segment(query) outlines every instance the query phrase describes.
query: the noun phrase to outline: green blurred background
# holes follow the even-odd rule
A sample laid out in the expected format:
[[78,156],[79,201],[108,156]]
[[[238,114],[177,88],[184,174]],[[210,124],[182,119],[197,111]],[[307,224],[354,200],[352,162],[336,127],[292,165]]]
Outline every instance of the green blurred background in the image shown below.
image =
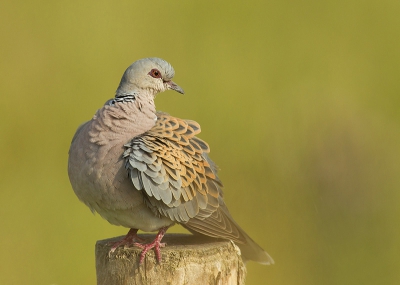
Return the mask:
[[[268,267],[249,262],[247,284],[400,284],[400,168],[400,2],[391,0],[375,1],[191,1],[112,1],[108,0],[64,1],[17,1],[3,0],[0,7],[1,176],[0,209],[1,223],[0,284],[95,284],[94,244],[97,240],[125,234],[127,229],[110,225],[98,215],[94,216],[74,195],[67,176],[67,153],[72,136],[80,123],[89,119],[106,100],[112,97],[125,68],[137,59],[152,56],[164,58],[175,67],[175,81],[187,91],[184,97],[171,91],[157,96],[157,108],[178,117],[194,119],[203,126],[201,136],[211,145],[211,156],[221,168],[220,174],[225,186],[226,201],[234,217],[252,237],[274,257],[276,264]],[[171,232],[183,231],[178,225]]]

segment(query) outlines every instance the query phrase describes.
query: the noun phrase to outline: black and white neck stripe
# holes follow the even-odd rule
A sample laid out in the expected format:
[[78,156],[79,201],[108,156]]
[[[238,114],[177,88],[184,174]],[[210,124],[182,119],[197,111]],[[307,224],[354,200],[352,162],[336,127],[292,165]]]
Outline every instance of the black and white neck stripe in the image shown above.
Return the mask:
[[112,106],[113,105],[118,102],[118,103],[123,102],[121,103],[134,102],[136,99],[136,95],[124,95],[116,97],[115,98],[108,101],[108,105]]

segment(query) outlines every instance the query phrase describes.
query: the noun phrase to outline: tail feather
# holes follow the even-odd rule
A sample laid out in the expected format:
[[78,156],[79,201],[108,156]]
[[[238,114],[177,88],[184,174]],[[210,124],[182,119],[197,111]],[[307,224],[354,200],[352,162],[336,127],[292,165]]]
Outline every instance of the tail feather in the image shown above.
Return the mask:
[[245,262],[249,260],[250,260],[266,265],[270,265],[274,264],[274,261],[272,257],[255,242],[245,233],[243,231],[242,233],[246,238],[246,243],[236,243],[239,248],[240,248],[242,256],[243,261]]
[[181,224],[186,228],[193,233],[198,234],[198,233],[216,238],[219,238],[231,240],[240,248],[242,257],[245,262],[250,260],[267,265],[274,264],[274,261],[270,255],[265,251],[234,221],[226,207],[222,206],[210,216],[204,219],[196,218],[190,219],[187,223]]

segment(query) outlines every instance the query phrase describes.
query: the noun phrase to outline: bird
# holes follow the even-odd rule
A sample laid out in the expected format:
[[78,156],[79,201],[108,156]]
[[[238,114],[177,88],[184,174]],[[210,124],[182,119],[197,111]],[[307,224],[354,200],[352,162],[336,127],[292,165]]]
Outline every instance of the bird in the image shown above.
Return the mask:
[[[128,247],[135,246],[142,249],[139,262],[142,263],[148,251],[154,249],[157,261],[161,263],[161,248],[166,246],[162,239],[168,228],[175,224],[180,224],[192,233],[222,239],[231,240],[240,248],[242,257],[245,262],[250,260],[263,264],[273,264],[274,260],[235,222],[224,201],[223,185],[218,176],[218,167],[209,157],[210,149],[208,144],[197,136],[201,130],[197,121],[181,119],[156,110],[154,101],[157,94],[169,90],[184,94],[184,90],[172,80],[175,74],[174,68],[166,60],[154,57],[137,60],[125,70],[115,94],[114,98],[108,100],[95,114],[92,119],[79,126],[70,145],[68,161],[68,173],[71,185],[76,195],[92,212],[96,212],[111,224],[125,227],[130,229],[124,238],[114,243],[110,250],[110,255],[120,246]],[[138,230],[146,232],[158,232],[152,242],[146,242],[137,235]]]

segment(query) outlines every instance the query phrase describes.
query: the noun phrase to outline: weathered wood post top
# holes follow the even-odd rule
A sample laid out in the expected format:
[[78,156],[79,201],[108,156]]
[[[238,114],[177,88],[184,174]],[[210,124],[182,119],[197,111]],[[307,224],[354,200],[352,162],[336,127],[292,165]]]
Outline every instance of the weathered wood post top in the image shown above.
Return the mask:
[[[240,285],[245,284],[246,269],[241,257],[239,248],[232,241],[215,239],[202,236],[196,236],[188,234],[166,234],[162,241],[168,245],[161,249],[162,262],[158,263],[152,250],[148,252],[142,264],[139,264],[140,248],[133,247],[124,249],[123,247],[119,248],[113,253],[109,254],[110,248],[110,244],[122,238],[118,237],[99,241],[96,244],[96,263],[97,285],[108,285],[167,284],[175,285],[186,284],[224,284]],[[150,240],[154,239],[154,235],[145,234],[140,237]]]

